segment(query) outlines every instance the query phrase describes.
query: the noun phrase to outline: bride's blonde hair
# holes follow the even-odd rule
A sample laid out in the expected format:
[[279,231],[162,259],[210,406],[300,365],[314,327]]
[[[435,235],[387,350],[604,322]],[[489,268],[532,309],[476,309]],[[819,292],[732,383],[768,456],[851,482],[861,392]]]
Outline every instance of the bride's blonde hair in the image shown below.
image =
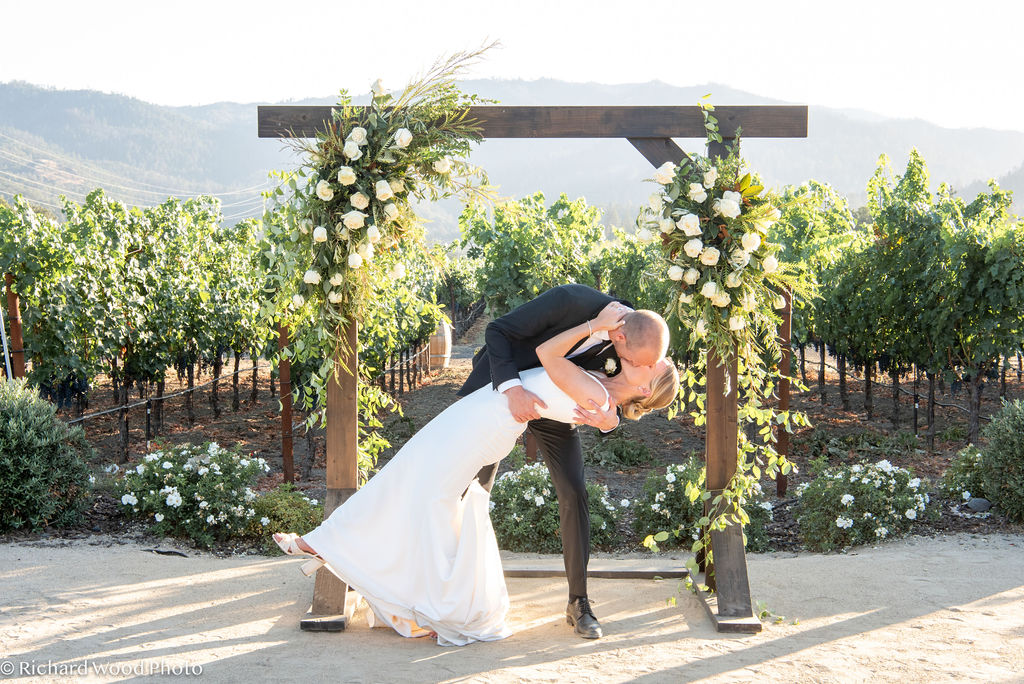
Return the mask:
[[621,405],[622,416],[632,420],[638,420],[648,412],[664,408],[670,405],[677,395],[679,386],[679,380],[678,371],[670,359],[664,370],[651,381],[651,393],[645,397],[641,396],[630,400]]

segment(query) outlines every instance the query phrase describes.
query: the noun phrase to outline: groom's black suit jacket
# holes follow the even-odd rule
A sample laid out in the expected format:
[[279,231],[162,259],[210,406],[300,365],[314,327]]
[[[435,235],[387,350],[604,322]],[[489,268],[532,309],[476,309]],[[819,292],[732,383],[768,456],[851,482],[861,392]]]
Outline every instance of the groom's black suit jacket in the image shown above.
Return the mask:
[[[495,390],[505,381],[518,377],[519,372],[541,365],[536,352],[537,346],[560,333],[593,318],[610,302],[617,301],[632,307],[629,302],[616,299],[584,285],[570,284],[553,288],[490,323],[485,330],[485,345],[474,355],[472,372],[457,394],[464,397],[490,382]],[[587,370],[603,370],[608,358],[619,360],[611,343],[603,349],[598,345],[571,360]],[[587,339],[583,338],[569,353]],[[616,373],[621,365],[616,363]]]

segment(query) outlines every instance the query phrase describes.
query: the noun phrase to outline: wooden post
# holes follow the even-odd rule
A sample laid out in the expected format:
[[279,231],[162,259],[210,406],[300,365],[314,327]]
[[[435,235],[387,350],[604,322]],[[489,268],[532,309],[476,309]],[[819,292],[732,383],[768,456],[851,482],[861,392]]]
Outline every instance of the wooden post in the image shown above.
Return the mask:
[[13,378],[25,378],[25,372],[24,347],[18,295],[12,289],[14,279],[12,273],[6,273],[5,278],[10,334],[10,349]]
[[[706,487],[713,497],[705,503],[705,513],[714,519],[724,508],[720,502],[717,506],[711,502],[729,483],[736,470],[738,446],[738,432],[737,351],[734,347],[728,368],[714,350],[708,349],[706,375],[707,419],[705,435],[706,445]],[[715,594],[711,595],[701,592],[705,609],[719,631],[740,632],[759,632],[762,624],[753,615],[745,557],[742,525],[734,523],[722,530],[714,530],[710,532],[711,558],[704,557],[705,583]],[[712,159],[719,159],[727,155],[727,147],[732,141],[725,138],[722,143],[711,141],[708,146],[708,156]]]
[[[282,358],[279,365],[280,399],[282,406],[281,418],[282,442],[283,481],[290,483],[294,482],[294,475],[292,421],[292,400],[290,382],[290,360]],[[288,335],[287,330],[283,324],[278,325],[279,338],[278,343],[281,350],[285,349],[288,345]]]
[[[779,411],[788,411],[790,406],[790,381],[788,377],[791,367],[792,350],[791,346],[792,292],[786,289],[783,294],[785,305],[782,311],[782,321],[779,328],[779,332],[781,351],[780,367],[785,376],[779,381]],[[777,439],[776,450],[779,455],[789,457],[790,435],[788,431],[780,428],[777,432]],[[780,472],[777,476],[777,496],[781,497],[785,496],[788,486],[788,477]]]
[[[326,442],[326,469],[327,489],[324,513],[325,519],[355,492],[358,486],[357,443],[358,402],[357,397],[357,324],[353,320],[341,333],[352,352],[351,359],[340,356],[336,359],[337,373],[332,375],[328,382]],[[327,569],[321,566],[316,575],[312,605],[308,617],[300,621],[300,629],[312,631],[339,631],[345,629],[355,607],[356,599],[348,590],[348,586]]]

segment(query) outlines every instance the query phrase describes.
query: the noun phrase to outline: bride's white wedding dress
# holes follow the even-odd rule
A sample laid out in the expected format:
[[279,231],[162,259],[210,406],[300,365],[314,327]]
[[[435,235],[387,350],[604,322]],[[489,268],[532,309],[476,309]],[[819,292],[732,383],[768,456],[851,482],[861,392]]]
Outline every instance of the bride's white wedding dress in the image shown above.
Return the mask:
[[[510,606],[498,549],[489,515],[489,495],[474,478],[482,466],[497,462],[510,452],[527,425],[512,418],[506,397],[487,385],[451,405],[412,437],[387,464],[318,527],[301,537],[326,561],[326,567],[365,598],[377,618],[405,636],[423,636],[429,629],[437,633],[439,645],[464,645],[474,641],[491,641],[511,636],[504,622]],[[522,384],[548,404],[540,415],[561,422],[572,422],[577,403],[555,385],[542,367],[521,372]]]

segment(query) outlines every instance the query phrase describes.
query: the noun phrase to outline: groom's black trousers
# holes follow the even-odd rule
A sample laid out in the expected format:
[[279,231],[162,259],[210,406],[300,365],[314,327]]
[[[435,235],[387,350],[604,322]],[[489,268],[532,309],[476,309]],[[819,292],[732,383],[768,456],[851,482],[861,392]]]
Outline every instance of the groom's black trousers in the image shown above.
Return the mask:
[[[563,557],[569,588],[569,599],[587,596],[587,580],[586,571],[589,559],[590,543],[590,522],[588,498],[584,477],[583,456],[577,426],[544,418],[529,421],[527,429],[535,436],[539,450],[549,470],[559,503],[560,528],[563,550]],[[491,491],[497,469],[497,463],[483,468],[477,476],[486,491]]]

